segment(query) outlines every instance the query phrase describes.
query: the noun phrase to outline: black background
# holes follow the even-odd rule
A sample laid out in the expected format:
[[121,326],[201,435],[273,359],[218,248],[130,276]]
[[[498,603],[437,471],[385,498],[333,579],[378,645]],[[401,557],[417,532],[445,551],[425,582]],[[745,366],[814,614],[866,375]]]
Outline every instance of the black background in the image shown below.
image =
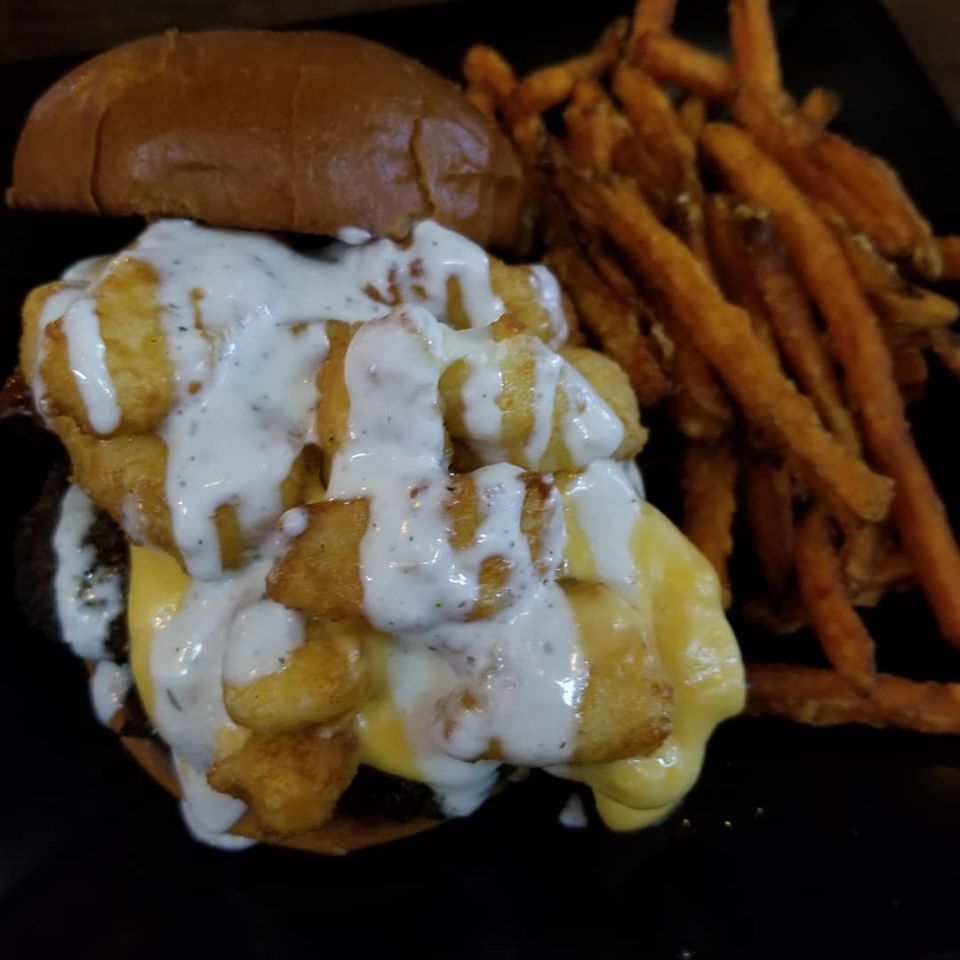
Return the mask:
[[[635,836],[560,829],[555,818],[570,789],[553,781],[515,789],[470,820],[338,861],[262,847],[240,855],[207,850],[188,839],[173,803],[132,762],[91,716],[81,664],[25,627],[14,608],[10,550],[14,519],[36,495],[46,467],[46,448],[8,424],[2,435],[3,505],[0,533],[4,611],[0,665],[0,953],[6,956],[166,957],[213,951],[235,958],[413,953],[417,957],[841,957],[960,958],[956,903],[960,879],[960,740],[856,729],[808,730],[773,721],[737,720],[716,735],[701,782],[682,809],[665,824]],[[880,8],[867,1],[808,0],[775,4],[788,85],[799,94],[818,82],[840,92],[845,100],[840,129],[892,160],[938,231],[960,231],[960,134]],[[583,50],[613,16],[628,12],[628,0],[581,3],[578,7],[516,0],[370,15],[336,25],[395,45],[453,77],[470,41],[493,42],[522,70]],[[49,279],[78,257],[115,248],[134,235],[131,223],[0,213],[1,373],[13,368],[20,301],[30,286]],[[919,599],[893,598],[870,618],[886,668],[956,680],[954,656],[945,652]],[[936,375],[927,401],[915,412],[917,436],[949,503],[959,508],[953,417],[930,409],[953,410],[960,390]],[[0,68],[0,162],[7,164],[16,133],[31,101],[72,62],[64,60]],[[724,3],[681,0],[677,33],[719,48],[725,35]],[[744,630],[745,641],[756,654],[779,659],[796,646]]]

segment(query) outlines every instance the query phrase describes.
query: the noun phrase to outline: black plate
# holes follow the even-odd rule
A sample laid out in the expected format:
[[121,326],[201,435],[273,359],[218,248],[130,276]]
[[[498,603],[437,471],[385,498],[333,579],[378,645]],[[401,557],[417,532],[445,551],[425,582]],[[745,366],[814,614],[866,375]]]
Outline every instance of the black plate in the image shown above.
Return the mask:
[[[90,715],[81,665],[25,628],[12,605],[10,551],[2,551],[5,620],[0,686],[0,950],[6,956],[165,957],[217,950],[235,960],[352,951],[358,956],[410,950],[415,957],[814,957],[960,957],[960,939],[953,913],[960,876],[960,740],[854,729],[815,731],[772,721],[731,721],[714,739],[701,783],[676,817],[634,837],[562,830],[555,821],[568,790],[561,784],[518,789],[471,819],[386,847],[333,860],[262,848],[237,856],[210,851],[188,840],[173,803],[141,773]],[[892,160],[939,231],[960,231],[960,135],[892,26],[875,3],[810,0],[776,5],[788,83],[797,92],[819,82],[844,94],[843,129]],[[562,5],[514,0],[380,14],[336,23],[408,51],[453,76],[471,40],[491,41],[524,69],[583,49],[609,19],[628,10],[629,1],[589,0],[570,13]],[[0,368],[12,368],[19,301],[32,284],[51,278],[71,259],[117,246],[132,234],[130,224],[2,213],[0,300],[5,319]],[[946,678],[955,672],[918,600],[888,603],[874,623],[889,664]],[[0,542],[10,544],[14,517],[36,495],[45,467],[45,450],[4,427],[5,490]],[[0,156],[6,161],[27,106],[70,63],[49,61],[1,68]],[[954,507],[960,476],[950,461],[951,433],[938,433],[927,403],[917,414],[918,437]],[[724,36],[724,3],[682,0],[678,33],[717,46]],[[957,402],[958,392],[938,376],[931,391],[943,403]]]

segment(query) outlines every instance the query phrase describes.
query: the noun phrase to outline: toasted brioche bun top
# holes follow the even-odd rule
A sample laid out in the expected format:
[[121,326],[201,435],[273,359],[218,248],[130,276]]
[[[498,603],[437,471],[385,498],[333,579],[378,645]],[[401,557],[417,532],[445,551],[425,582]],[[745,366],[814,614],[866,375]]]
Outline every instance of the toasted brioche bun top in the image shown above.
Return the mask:
[[347,225],[399,239],[413,222],[429,217],[487,247],[513,248],[519,239],[523,199],[521,166],[510,144],[452,84],[411,59],[371,41],[332,32],[213,31],[192,34],[172,32],[122,45],[82,64],[56,83],[33,107],[18,142],[8,203],[23,208],[116,215],[183,216],[222,226],[331,235]]

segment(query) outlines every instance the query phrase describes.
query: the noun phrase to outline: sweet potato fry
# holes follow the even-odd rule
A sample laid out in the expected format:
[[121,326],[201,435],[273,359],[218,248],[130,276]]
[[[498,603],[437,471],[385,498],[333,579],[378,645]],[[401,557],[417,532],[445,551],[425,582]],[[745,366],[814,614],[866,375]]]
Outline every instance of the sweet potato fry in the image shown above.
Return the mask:
[[937,237],[937,244],[942,263],[942,270],[941,279],[949,281],[960,281],[960,236]]
[[745,244],[734,212],[732,200],[728,195],[713,194],[706,198],[704,205],[706,232],[711,261],[722,288],[728,299],[742,307],[749,315],[757,334],[771,350],[775,350],[767,309],[751,268]]
[[639,38],[633,53],[633,62],[639,65],[651,76],[663,83],[672,84],[712,102],[723,103],[730,97],[734,91],[735,77],[731,65],[724,59],[699,48],[667,33],[651,32]]
[[548,253],[545,262],[555,273],[561,284],[571,297],[585,325],[596,338],[604,352],[617,361],[627,374],[634,389],[641,407],[649,406],[661,399],[668,391],[668,383],[643,333],[637,312],[614,292],[580,255],[570,247],[556,247]]
[[477,43],[466,52],[462,65],[462,72],[469,85],[486,90],[493,94],[499,104],[503,104],[513,96],[517,86],[517,79],[513,68],[496,49]]
[[921,348],[913,344],[907,343],[901,343],[890,348],[893,375],[903,397],[905,403],[910,404],[918,401],[922,396],[928,377],[928,367]]
[[861,692],[869,691],[873,685],[875,674],[874,643],[849,599],[838,555],[831,538],[830,518],[820,506],[815,504],[797,525],[794,554],[800,593],[823,651],[840,676]]
[[777,97],[782,94],[782,78],[774,28],[770,15],[768,0],[731,0],[728,9],[736,79],[740,84]]
[[790,370],[811,399],[823,422],[845,448],[853,454],[861,455],[861,443],[853,417],[844,403],[832,361],[821,338],[806,294],[796,277],[768,218],[744,211],[741,222],[753,275],[766,307],[775,338]]
[[637,0],[632,18],[630,31],[631,43],[652,31],[660,31],[665,32],[669,30],[674,18],[677,4],[677,0]]
[[698,139],[707,118],[707,105],[705,100],[698,96],[686,96],[677,107],[677,113],[682,129],[695,144]]
[[798,109],[803,116],[808,120],[823,127],[828,126],[836,117],[839,113],[841,108],[841,100],[838,94],[825,88],[817,86],[810,89],[801,102]]
[[735,494],[739,465],[728,437],[716,442],[691,441],[687,446],[683,463],[681,481],[684,492],[683,532],[701,551],[714,567],[720,579],[725,608],[730,604],[731,594],[727,563],[733,548],[732,526],[736,507]]
[[613,84],[614,92],[637,134],[653,155],[667,179],[666,185],[675,194],[688,190],[698,181],[695,169],[695,147],[683,130],[673,106],[664,92],[652,78],[640,69],[622,64],[614,73]]
[[739,308],[727,302],[688,249],[654,217],[638,192],[622,180],[606,184],[590,182],[566,169],[556,172],[566,192],[578,193],[582,201],[599,216],[614,242],[623,250],[647,285],[668,301],[680,326],[720,376],[750,422],[773,442],[782,454],[791,458],[807,482],[841,511],[850,511],[866,519],[879,520],[887,513],[892,485],[846,451],[821,425],[813,406],[780,371],[773,353],[755,336],[748,316]]
[[952,330],[940,329],[930,331],[929,340],[934,353],[946,369],[950,371],[954,376],[960,379],[960,334]]
[[847,387],[861,414],[868,447],[879,468],[896,481],[895,518],[902,539],[946,639],[960,645],[960,551],[947,521],[945,510],[913,440],[900,393],[893,378],[890,358],[876,317],[864,297],[833,234],[778,165],[761,151],[747,134],[729,125],[707,124],[700,142],[739,194],[749,202],[769,209],[778,233],[828,325],[835,351],[845,371]]
[[871,294],[870,297],[881,317],[889,323],[908,328],[933,328],[949,326],[960,316],[960,309],[955,301],[930,290],[909,284],[904,292],[880,291]]
[[566,132],[566,145],[571,158],[576,165],[601,175],[609,172],[617,145],[624,138],[633,135],[628,121],[616,108],[599,83],[593,80],[579,82],[563,115]]
[[750,665],[748,669],[749,692],[747,714],[780,716],[810,725],[821,726],[856,723],[878,727],[897,726],[925,733],[960,734],[960,684],[921,682],[879,673],[870,696],[862,696],[835,671],[784,664],[763,663]]
[[535,70],[520,81],[513,95],[512,108],[519,115],[541,113],[567,100],[578,82],[599,77],[608,71],[620,58],[627,26],[626,21],[618,20],[606,29],[593,49],[585,55]]
[[[908,195],[895,171],[880,158],[834,134],[824,133],[810,147],[814,160],[859,198],[886,224],[897,224],[907,238],[907,249],[898,255],[908,256],[915,269],[923,276],[930,279],[938,279],[942,271],[942,260],[928,221],[922,216]],[[898,256],[895,252],[884,250],[891,256]]]
[[926,220],[919,214],[896,175],[882,160],[808,121],[797,112],[781,109],[774,99],[749,88],[741,88],[731,102],[732,114],[786,170],[795,181],[816,200],[827,205],[855,231],[867,235],[884,255],[899,260],[910,260],[921,275],[936,279],[941,269],[939,251]]
[[775,598],[783,598],[792,574],[794,526],[791,479],[787,468],[760,454],[753,453],[745,460],[742,472],[741,500],[754,549],[766,582]]

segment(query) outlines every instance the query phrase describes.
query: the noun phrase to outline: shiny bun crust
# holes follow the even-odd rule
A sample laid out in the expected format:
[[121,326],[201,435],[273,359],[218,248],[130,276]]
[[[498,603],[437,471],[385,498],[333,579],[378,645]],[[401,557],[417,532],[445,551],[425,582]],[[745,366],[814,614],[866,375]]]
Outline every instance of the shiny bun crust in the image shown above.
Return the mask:
[[333,235],[345,225],[396,238],[406,235],[412,222],[429,217],[487,247],[512,249],[519,240],[523,199],[521,166],[511,145],[453,85],[417,62],[374,42],[331,32],[214,31],[198,33],[169,33],[125,44],[85,62],[55,84],[33,107],[18,142],[8,203],[21,208],[114,215],[183,216],[222,226]]
[[[440,824],[445,821],[421,818],[401,823],[388,820],[364,819],[336,816],[321,828],[298,835],[279,839],[263,835],[247,813],[229,832],[266,843],[327,855],[342,855],[354,850],[389,842],[424,831]],[[180,789],[170,764],[168,751],[157,741],[121,735],[121,741],[126,749],[147,772],[170,793],[179,798]]]

